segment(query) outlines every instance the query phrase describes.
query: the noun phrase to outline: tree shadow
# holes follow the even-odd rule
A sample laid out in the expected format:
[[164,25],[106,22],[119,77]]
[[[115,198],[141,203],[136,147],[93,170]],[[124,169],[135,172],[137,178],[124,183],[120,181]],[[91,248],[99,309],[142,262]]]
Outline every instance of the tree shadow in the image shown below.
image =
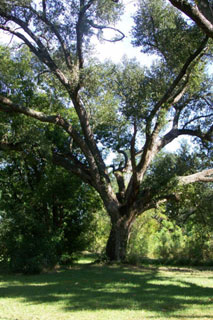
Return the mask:
[[[174,317],[174,313],[180,310],[184,310],[193,305],[199,306],[205,306],[206,319],[212,319],[211,311],[213,307],[213,288],[205,288],[196,284],[181,279],[181,275],[177,278],[171,273],[167,276],[155,269],[149,270],[143,270],[125,267],[109,266],[79,266],[70,270],[57,272],[49,274],[43,274],[39,276],[22,276],[18,275],[15,280],[14,276],[4,276],[0,281],[6,284],[0,287],[0,297],[7,297],[14,298],[21,297],[25,301],[34,304],[56,303],[63,300],[62,307],[64,311],[71,312],[82,310],[90,310],[90,311],[103,309],[120,310],[143,310],[166,314],[168,319],[170,315]],[[188,316],[185,318],[200,318],[198,317]],[[184,315],[179,317],[184,320]]]

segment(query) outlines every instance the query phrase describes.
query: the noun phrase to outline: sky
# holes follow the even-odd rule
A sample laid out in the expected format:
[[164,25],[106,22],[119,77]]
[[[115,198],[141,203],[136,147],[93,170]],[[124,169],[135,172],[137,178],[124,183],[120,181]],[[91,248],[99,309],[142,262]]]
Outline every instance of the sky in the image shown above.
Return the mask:
[[[133,16],[137,9],[136,5],[137,1],[133,0],[123,0],[124,6],[125,4],[124,14],[121,19],[116,25],[116,28],[120,30],[125,34],[125,38],[122,40],[114,43],[105,41],[99,42],[97,38],[93,40],[95,45],[96,45],[97,57],[103,61],[106,59],[111,59],[116,63],[120,62],[123,56],[125,55],[130,58],[135,58],[143,65],[149,66],[152,63],[153,59],[152,57],[147,55],[140,52],[140,48],[134,47],[131,43],[131,30],[133,23]],[[108,39],[112,38],[116,34],[112,31],[108,31],[104,35]]]

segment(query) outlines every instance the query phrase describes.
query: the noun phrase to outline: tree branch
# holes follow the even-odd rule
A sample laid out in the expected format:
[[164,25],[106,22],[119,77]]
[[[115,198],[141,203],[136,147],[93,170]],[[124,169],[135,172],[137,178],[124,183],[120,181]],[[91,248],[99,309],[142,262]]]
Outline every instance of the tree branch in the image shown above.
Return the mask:
[[[12,21],[22,28],[22,29],[33,41],[28,40],[23,34],[15,31],[5,25],[0,25],[0,29],[7,31],[21,39],[29,48],[39,59],[39,60],[49,67],[49,68],[57,77],[64,87],[71,89],[70,88],[69,81],[55,63],[51,57],[48,51],[41,41],[36,35],[36,34],[32,32],[28,26],[28,23],[12,15],[8,14],[4,11],[0,10],[0,15],[6,19],[6,22],[11,21]],[[56,29],[56,28],[51,29],[56,32],[56,36],[58,36],[59,41],[64,49],[65,51],[65,49],[63,45],[63,41]],[[31,11],[38,16],[40,15],[35,11],[35,10],[31,8]],[[49,21],[44,17],[43,17],[43,21]],[[37,46],[38,47],[34,46],[32,42],[34,42]],[[29,9],[29,7],[25,6],[26,7]]]
[[73,173],[78,176],[86,183],[94,187],[96,187],[96,186],[93,182],[92,178],[90,174],[89,169],[86,165],[84,165],[73,156],[71,157],[72,159],[71,160],[75,163],[71,163],[67,158],[66,155],[64,155],[57,153],[53,151],[53,163],[57,165],[59,165],[63,167],[67,170]]
[[[184,13],[190,18],[205,32],[207,36],[213,38],[213,9],[210,4],[206,1],[198,1],[198,5],[194,4],[194,5],[189,4],[188,1],[184,0],[169,0],[171,4],[180,10]],[[203,9],[206,5],[209,7],[207,12]],[[201,6],[203,2],[205,2],[204,6]]]
[[67,120],[63,119],[60,115],[46,115],[43,113],[30,108],[25,107],[15,104],[9,99],[5,97],[1,96],[0,97],[0,111],[2,111],[8,113],[20,113],[43,122],[51,123],[59,126],[63,128],[73,139],[80,148],[85,155],[88,153],[88,149],[85,143],[78,133]]
[[84,5],[84,0],[80,0],[80,11],[78,16],[78,20],[76,24],[77,45],[77,54],[79,65],[79,69],[82,69],[83,67],[84,60],[83,55],[82,44],[83,46],[83,36],[84,34],[83,29],[85,25],[85,13],[88,8]]
[[10,143],[2,141],[0,141],[0,150],[5,151],[21,151],[23,150],[22,145],[22,143]]
[[135,147],[137,131],[137,125],[135,120],[134,125],[134,130],[133,135],[131,141],[131,149],[130,147],[131,159],[132,170],[133,180],[133,189],[137,189],[138,179],[137,180],[136,160],[136,156]]
[[[181,69],[179,73],[165,93],[162,97],[156,104],[150,114],[149,118],[147,122],[146,133],[146,140],[141,157],[136,169],[137,171],[137,178],[139,182],[141,182],[146,171],[153,158],[156,154],[163,146],[167,144],[180,134],[188,134],[204,138],[209,138],[209,133],[204,135],[203,133],[196,131],[191,130],[189,131],[184,130],[179,131],[178,129],[172,129],[169,134],[165,136],[162,140],[158,141],[158,135],[160,131],[161,127],[161,113],[159,112],[157,121],[154,128],[151,133],[152,120],[156,115],[161,107],[170,99],[172,99],[170,102],[180,101],[179,100],[185,92],[185,81],[184,86],[179,89],[177,93],[174,94],[174,91],[177,87],[182,79],[187,75],[192,64],[198,58],[204,53],[202,52],[206,46],[208,39],[206,36],[205,38],[195,52],[189,56]],[[125,194],[125,198],[128,203],[134,201],[133,188],[137,194],[138,190],[133,187],[133,182],[134,178],[133,174],[130,180]],[[161,111],[164,112],[164,110]]]
[[34,9],[31,7],[26,6],[26,8],[27,8],[37,16],[37,18],[44,22],[46,25],[50,27],[50,29],[56,37],[58,40],[61,46],[68,69],[71,70],[72,68],[72,64],[70,60],[70,54],[67,49],[64,41],[59,32],[57,27],[47,19],[46,12],[46,2],[47,1],[43,0],[42,4],[43,6],[43,14],[41,15]]
[[191,175],[185,176],[179,176],[178,179],[179,184],[185,185],[188,184],[198,182],[213,182],[213,169],[207,169],[202,171]]
[[100,175],[105,178],[107,183],[110,183],[110,179],[108,175],[107,169],[95,141],[93,132],[90,125],[89,118],[85,109],[77,93],[76,93],[72,100],[79,119],[86,142],[87,145],[93,157],[94,168],[93,166],[94,173],[96,170],[96,174]]
[[113,39],[107,39],[103,38],[103,40],[110,42],[114,42],[121,41],[125,36],[125,34],[118,29],[113,27],[100,25],[94,24],[93,21],[89,20],[87,20],[90,25],[94,28],[101,30],[107,29],[112,30],[116,32],[120,33],[120,37]]
[[115,195],[117,195],[117,199],[121,202],[123,202],[124,195],[125,189],[125,185],[124,180],[123,173],[119,171],[115,171],[114,174],[115,175],[118,186],[118,193]]
[[46,19],[46,0],[42,0],[43,16],[45,17]]
[[116,148],[116,151],[124,156],[124,165],[122,160],[120,163],[118,169],[115,169],[114,172],[117,171],[123,172],[122,171],[127,167],[128,161],[128,157],[126,152],[125,151],[118,148]]
[[[175,78],[173,82],[162,97],[156,104],[151,112],[148,121],[149,119],[149,126],[146,131],[150,133],[150,128],[152,119],[153,119],[157,112],[163,104],[167,102],[168,100],[172,95],[174,91],[174,90],[187,73],[189,68],[191,65],[200,55],[205,48],[208,41],[208,37],[205,37],[205,38],[201,43],[197,50],[187,58],[187,59],[176,78]],[[172,101],[174,104],[175,99],[177,99],[177,96],[175,96]],[[181,97],[180,95],[181,98],[184,92],[184,91],[180,91]]]
[[178,129],[174,128],[169,131],[162,139],[158,141],[158,147],[157,145],[158,150],[160,150],[165,147],[165,146],[171,142],[176,138],[181,135],[188,135],[192,136],[197,137],[204,141],[205,140],[212,142],[213,140],[212,132],[213,128],[213,126],[212,126],[207,133],[204,133],[199,130],[185,129]]
[[185,81],[184,82],[183,86],[176,92],[169,102],[172,105],[174,105],[178,103],[185,93],[186,92],[189,79],[189,73],[188,73]]
[[213,115],[213,113],[210,114],[198,116],[190,120],[184,124],[183,129],[184,129],[191,123],[197,120],[204,118],[211,118]]
[[[38,58],[38,59],[46,65],[56,76],[62,84],[68,91],[69,93],[70,88],[70,84],[68,80],[63,73],[57,66],[50,56],[48,52],[45,47],[41,47],[45,49],[37,48],[32,44],[32,42],[25,37],[22,33],[15,31],[8,27],[4,25],[0,25],[0,29],[1,29],[10,33],[14,35],[20,39],[29,47],[30,51],[34,53]],[[39,41],[41,44],[40,40]]]

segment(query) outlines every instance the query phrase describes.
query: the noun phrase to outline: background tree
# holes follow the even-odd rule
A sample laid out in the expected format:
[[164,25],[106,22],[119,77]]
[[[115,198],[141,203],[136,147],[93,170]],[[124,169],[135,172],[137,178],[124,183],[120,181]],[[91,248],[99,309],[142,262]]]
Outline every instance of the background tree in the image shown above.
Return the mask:
[[62,264],[72,262],[79,252],[86,249],[94,238],[92,230],[94,227],[94,214],[100,207],[100,201],[93,191],[78,178],[72,176],[61,168],[45,161],[39,156],[40,150],[34,148],[33,153],[25,150],[20,154],[11,153],[6,157],[4,156],[5,164],[0,170],[0,188],[1,192],[0,215],[0,256],[5,262],[9,262],[10,267],[12,271],[30,273],[40,272],[45,268],[54,267],[57,263]]
[[[182,135],[190,135],[208,143],[212,142],[212,113],[210,99],[209,79],[204,70],[210,48],[208,37],[203,35],[196,26],[189,25],[178,11],[163,1],[142,0],[137,11],[133,33],[135,45],[141,46],[143,52],[158,54],[158,58],[149,71],[134,62],[126,62],[118,66],[108,65],[103,67],[95,61],[89,59],[91,37],[98,31],[99,36],[110,23],[115,23],[121,11],[121,4],[106,0],[40,1],[37,5],[32,1],[14,3],[6,0],[0,4],[0,28],[23,41],[34,55],[34,61],[31,65],[31,72],[41,77],[39,86],[34,86],[32,97],[40,97],[37,101],[33,98],[27,99],[25,93],[20,97],[17,90],[11,93],[7,79],[3,78],[0,100],[0,109],[6,116],[9,125],[17,114],[30,118],[43,123],[45,127],[50,125],[63,131],[61,143],[53,143],[49,136],[53,162],[78,176],[98,192],[111,220],[111,230],[106,249],[109,260],[125,260],[127,243],[132,225],[138,215],[157,206],[161,202],[173,196],[175,184],[187,184],[199,181],[212,181],[213,170],[208,167],[200,172],[167,180],[161,187],[164,191],[159,193],[157,189],[143,183],[152,161],[161,150],[176,138]],[[14,150],[21,146],[22,141],[4,140],[4,132],[1,148]],[[106,164],[105,157],[112,151],[119,155],[109,168]],[[48,92],[48,99],[41,99],[41,89]],[[115,28],[110,26],[118,35],[111,41],[115,41],[123,35]],[[54,105],[50,102],[54,96]]]

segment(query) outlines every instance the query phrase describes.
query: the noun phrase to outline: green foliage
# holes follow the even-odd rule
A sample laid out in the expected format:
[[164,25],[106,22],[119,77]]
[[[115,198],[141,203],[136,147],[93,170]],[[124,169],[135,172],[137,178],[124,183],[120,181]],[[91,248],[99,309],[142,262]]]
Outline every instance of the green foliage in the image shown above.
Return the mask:
[[156,159],[155,159],[147,172],[146,177],[143,182],[141,186],[142,191],[145,188],[149,188],[153,194],[156,198],[165,195],[168,191],[172,193],[177,187],[176,175],[178,175],[177,168],[177,157],[175,154],[165,153],[160,153]]
[[96,1],[96,8],[94,11],[98,22],[110,23],[115,23],[123,12],[123,5],[120,3],[115,4],[113,1],[101,0],[100,1]]
[[92,236],[92,240],[89,245],[88,249],[92,252],[97,253],[103,255],[105,250],[110,231],[110,220],[104,208],[101,208],[101,209],[95,212],[91,228]]
[[137,122],[138,126],[139,124],[146,119],[148,113],[146,103],[146,93],[145,86],[148,92],[148,88],[146,86],[146,76],[145,69],[141,68],[141,67],[135,60],[129,61],[125,58],[124,58],[121,65],[119,66],[116,77],[117,88],[116,89],[116,93],[120,98],[120,106],[119,111],[124,115],[125,119],[131,123]]
[[164,261],[178,261],[183,253],[185,249],[185,238],[180,227],[176,225],[170,221],[166,220],[163,220],[159,231],[154,236],[154,240],[156,244],[154,252],[155,257],[158,258],[162,259]]
[[104,147],[104,149],[111,148],[115,150],[118,144],[125,146],[126,142],[129,138],[128,133],[128,124],[122,114],[118,117],[119,109],[119,105],[120,101],[118,96],[115,93],[115,87],[114,82],[117,71],[116,66],[111,63],[102,64],[98,61],[92,60],[84,71],[84,85],[85,87],[82,91],[82,98],[85,102],[86,108],[90,116],[90,122],[96,137],[97,141],[101,143]]
[[[9,262],[12,270],[28,273],[40,272],[43,268],[50,268],[57,263],[70,263],[77,252],[85,249],[93,239],[92,228],[92,212],[98,210],[100,201],[96,194],[76,177],[71,177],[69,173],[60,168],[56,167],[52,164],[52,147],[62,152],[67,150],[70,142],[66,134],[59,128],[50,125],[46,126],[41,123],[37,125],[34,120],[21,116],[14,116],[12,122],[8,116],[3,114],[1,121],[0,133],[3,141],[10,143],[22,142],[22,153],[1,153],[0,181],[1,199],[0,209],[1,213],[0,234],[0,257]],[[26,107],[39,106],[39,111],[48,112],[59,112],[63,115],[67,97],[60,90],[60,86],[56,86],[52,78],[46,75],[41,75],[37,82],[35,76],[39,71],[39,65],[28,50],[23,48],[14,55],[6,48],[1,47],[0,52],[0,72],[1,76],[0,85],[0,91],[13,97],[15,102],[22,102]],[[75,114],[72,109],[66,109],[66,117],[72,116],[74,125]],[[33,72],[32,63],[36,66]]]
[[[158,199],[164,196],[175,195],[182,200],[177,202],[177,207],[180,208],[187,207],[186,204],[189,199],[190,205],[195,204],[196,199],[199,189],[201,193],[202,183],[198,184],[193,184],[182,186],[178,185],[177,177],[180,176],[189,175],[197,171],[205,169],[206,164],[204,164],[202,160],[202,156],[199,152],[193,151],[189,151],[189,146],[183,143],[180,149],[175,153],[160,152],[155,158],[146,173],[145,178],[141,185],[141,193],[144,189],[148,189],[152,193],[154,198]],[[196,193],[194,200],[192,195]],[[175,206],[175,202],[173,201],[173,205]]]
[[10,10],[14,8],[16,6],[21,6],[30,5],[32,1],[30,0],[2,0],[1,3],[1,4],[0,8],[4,10]]
[[1,249],[1,254],[3,259],[9,262],[10,270],[14,272],[33,273],[38,273],[45,269],[48,269],[54,266],[58,260],[56,249],[56,243],[54,243],[54,238],[47,229],[47,226],[41,221],[40,217],[36,217],[35,212],[24,212],[29,215],[25,217],[21,210],[17,211],[15,207],[12,216],[8,218],[6,214],[1,217],[0,231]]
[[149,259],[152,261],[158,261],[163,264],[190,265],[195,265],[212,263],[213,259],[212,251],[213,241],[213,229],[209,230],[209,225],[196,222],[191,219],[187,220],[182,226],[178,225],[176,221],[168,219],[166,215],[166,210],[164,213],[156,212],[148,212],[137,219],[132,231],[128,251],[128,261],[132,263],[140,263]]
[[201,224],[191,224],[190,221],[186,222],[185,227],[178,226],[175,222],[168,221],[164,220],[162,224],[161,228],[158,233],[154,236],[154,240],[156,244],[154,252],[155,257],[159,259],[165,263],[188,264],[192,265],[195,264],[199,264],[211,262],[213,257],[212,252],[212,230],[210,234],[207,227]]
[[153,257],[154,243],[152,240],[153,235],[159,230],[159,225],[157,221],[157,220],[151,218],[154,213],[152,210],[148,211],[138,218],[133,226],[130,236],[130,240],[128,246],[128,258],[127,258],[130,263],[136,264],[140,262],[142,260],[147,257]]
[[37,150],[37,152],[31,153],[26,151],[20,155],[8,155],[6,164],[0,168],[0,188],[1,192],[0,215],[0,256],[9,262],[12,271],[31,273],[39,272],[45,268],[50,268],[57,263],[70,263],[73,255],[77,252],[85,249],[89,244],[93,237],[92,232],[87,233],[91,228],[93,219],[91,213],[99,208],[99,199],[88,187],[81,183],[79,179],[72,177],[62,169],[51,165],[41,157],[42,150]]
[[180,12],[163,0],[158,1],[150,0],[141,0],[139,8],[135,17],[135,26],[133,30],[134,41],[133,42],[134,45],[142,47],[141,51],[148,53],[156,53],[162,58],[173,71],[177,70],[185,60],[188,55],[198,46],[202,38],[202,34],[198,28],[188,24]]
[[[186,175],[204,169],[205,165],[202,160],[202,153],[192,152],[190,153],[186,144],[183,144],[180,150],[176,154],[162,153],[156,157],[147,173],[142,186],[142,190],[147,189],[152,195],[152,199],[163,199],[167,195],[168,197],[167,201],[156,208],[156,210],[151,210],[142,214],[136,221],[131,234],[128,252],[128,260],[134,262],[139,262],[145,258],[152,258],[160,260],[162,263],[191,264],[207,263],[213,260],[212,250],[213,228],[213,199],[212,184],[207,185],[203,183],[190,184],[181,186],[177,185],[176,176]],[[142,192],[139,196],[143,196]],[[174,196],[169,197],[170,194]]]

